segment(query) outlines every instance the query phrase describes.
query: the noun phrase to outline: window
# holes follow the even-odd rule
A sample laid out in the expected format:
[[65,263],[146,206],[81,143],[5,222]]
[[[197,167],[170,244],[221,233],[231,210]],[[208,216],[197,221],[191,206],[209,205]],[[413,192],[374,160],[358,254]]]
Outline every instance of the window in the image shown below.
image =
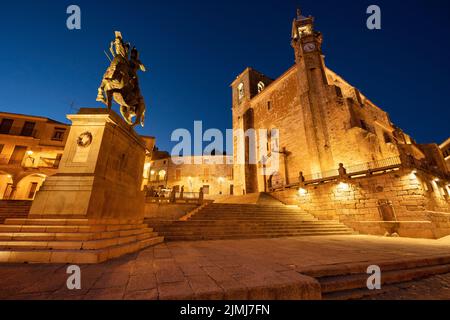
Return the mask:
[[3,197],[3,199],[8,200],[10,200],[13,194],[13,185],[12,183],[8,183],[5,190]]
[[66,130],[65,128],[55,128],[53,135],[52,140],[59,141],[63,141],[64,139],[65,134]]
[[38,184],[37,182],[32,182],[30,188],[29,194],[28,195],[28,199],[34,199],[35,195],[37,190]]
[[14,121],[15,120],[9,119],[3,119],[0,125],[0,134],[9,134]]
[[444,150],[443,154],[446,159],[449,155],[450,157],[450,149],[445,149],[447,150]]
[[267,103],[267,107],[269,111],[271,110],[272,106],[271,101],[268,101]]
[[238,86],[238,96],[240,101],[243,97],[244,99],[245,94],[244,89],[244,84],[242,83],[241,82]]
[[57,154],[57,155],[53,164],[53,168],[59,168],[60,163],[62,159],[63,154]]
[[375,128],[367,124],[364,120],[360,120],[360,126],[362,129],[374,134],[375,134]]
[[343,98],[343,95],[342,90],[339,86],[335,86],[336,93],[339,98]]
[[32,137],[34,132],[34,130],[36,123],[34,122],[30,122],[26,121],[24,125],[21,132],[21,136],[30,137]]
[[360,120],[360,124],[362,129],[368,131],[368,127],[365,121],[364,120]]
[[166,172],[165,170],[161,170],[158,175],[159,181],[164,181],[166,177]]
[[21,164],[25,156],[27,149],[27,147],[25,146],[15,146],[13,153],[9,161],[9,164]]
[[261,81],[260,81],[257,86],[258,93],[262,92],[265,88],[265,84]]

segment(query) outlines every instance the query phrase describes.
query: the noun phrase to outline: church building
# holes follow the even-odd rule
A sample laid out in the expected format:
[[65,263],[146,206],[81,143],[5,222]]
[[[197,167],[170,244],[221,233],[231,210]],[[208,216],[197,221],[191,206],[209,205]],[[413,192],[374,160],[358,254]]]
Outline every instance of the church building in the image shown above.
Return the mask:
[[[243,144],[235,138],[234,145],[234,172],[236,194],[269,191],[274,187],[294,184],[304,179],[317,179],[338,174],[339,164],[346,168],[365,166],[379,166],[385,163],[400,162],[403,156],[411,156],[423,164],[444,172],[448,171],[438,145],[420,145],[415,143],[413,139],[393,124],[388,114],[370,100],[356,88],[326,66],[322,50],[323,36],[314,26],[314,17],[304,17],[299,11],[292,25],[292,46],[295,58],[295,64],[275,80],[251,68],[246,69],[232,82],[233,129],[247,131],[255,128],[257,136],[261,129],[267,130],[267,143],[257,144],[261,137],[256,138],[256,143],[251,143],[248,134]],[[276,170],[264,170],[267,165],[261,157],[255,164],[248,160],[252,153],[260,156],[262,150],[270,157],[276,152],[278,156]],[[276,137],[271,137],[272,128],[280,132]],[[239,161],[241,155],[245,162]],[[277,150],[272,150],[275,144]]]

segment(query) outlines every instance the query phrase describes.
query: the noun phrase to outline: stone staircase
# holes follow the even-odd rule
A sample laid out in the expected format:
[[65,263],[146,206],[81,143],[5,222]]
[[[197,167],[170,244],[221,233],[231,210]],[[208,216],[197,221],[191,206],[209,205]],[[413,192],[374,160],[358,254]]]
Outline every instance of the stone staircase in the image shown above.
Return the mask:
[[337,221],[320,221],[306,212],[295,206],[285,206],[273,198],[263,197],[255,204],[241,203],[213,203],[205,207],[186,221],[161,222],[153,225],[158,233],[164,236],[165,240],[170,241],[220,240],[231,239],[274,238],[281,237],[306,236],[333,235],[347,235],[354,234],[354,231]]
[[164,238],[159,235],[141,221],[76,219],[6,219],[5,224],[0,226],[0,263],[87,263],[98,263],[163,242]]
[[11,218],[23,218],[27,217],[31,207],[32,202],[30,201],[7,200],[0,200],[0,224],[3,224],[6,219]]
[[[367,262],[355,264],[336,264],[325,268],[321,266],[316,269],[302,270],[296,270],[301,274],[316,278],[321,285],[322,299],[327,300],[355,300],[369,297],[399,289],[399,284],[407,283],[429,277],[435,275],[450,273],[450,255],[448,256],[434,256],[419,258],[411,258],[407,260],[389,261]],[[381,270],[381,290],[369,290],[367,287],[367,281],[370,275],[367,274],[367,268],[371,265],[378,265]]]

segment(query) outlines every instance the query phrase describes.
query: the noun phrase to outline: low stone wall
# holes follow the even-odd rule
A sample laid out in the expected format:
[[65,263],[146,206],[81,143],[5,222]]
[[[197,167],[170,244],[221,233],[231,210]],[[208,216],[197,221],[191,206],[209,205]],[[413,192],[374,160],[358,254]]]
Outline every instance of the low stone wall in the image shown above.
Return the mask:
[[[299,190],[293,189],[275,192],[271,195],[284,203],[298,205],[318,218],[323,220],[330,219],[336,219],[362,232],[372,230],[371,234],[384,234],[385,225],[374,226],[378,222],[396,220],[383,217],[382,203],[388,203],[384,206],[392,208],[397,220],[401,222],[430,222],[430,231],[440,227],[442,232],[424,232],[421,237],[439,237],[450,233],[450,213],[450,207],[448,182],[438,181],[432,176],[423,172],[402,169],[373,176],[306,186]],[[403,234],[413,235],[418,230],[423,229],[424,225],[410,224],[401,224],[405,230],[410,229]],[[360,226],[365,225],[363,229],[357,228],[358,222]]]

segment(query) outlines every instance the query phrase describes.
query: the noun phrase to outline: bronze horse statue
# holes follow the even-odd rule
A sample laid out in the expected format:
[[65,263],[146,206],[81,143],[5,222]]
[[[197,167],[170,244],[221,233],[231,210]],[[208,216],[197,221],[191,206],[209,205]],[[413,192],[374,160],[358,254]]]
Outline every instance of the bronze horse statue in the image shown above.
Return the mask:
[[105,104],[111,110],[113,100],[120,105],[120,111],[124,119],[129,125],[134,126],[141,124],[142,128],[144,125],[146,106],[140,88],[137,74],[138,70],[145,72],[145,67],[139,59],[139,53],[134,46],[130,52],[130,44],[124,43],[120,32],[116,32],[116,38],[111,44],[110,51],[113,56],[111,63],[106,72],[103,78],[101,85],[98,90],[97,100]]

